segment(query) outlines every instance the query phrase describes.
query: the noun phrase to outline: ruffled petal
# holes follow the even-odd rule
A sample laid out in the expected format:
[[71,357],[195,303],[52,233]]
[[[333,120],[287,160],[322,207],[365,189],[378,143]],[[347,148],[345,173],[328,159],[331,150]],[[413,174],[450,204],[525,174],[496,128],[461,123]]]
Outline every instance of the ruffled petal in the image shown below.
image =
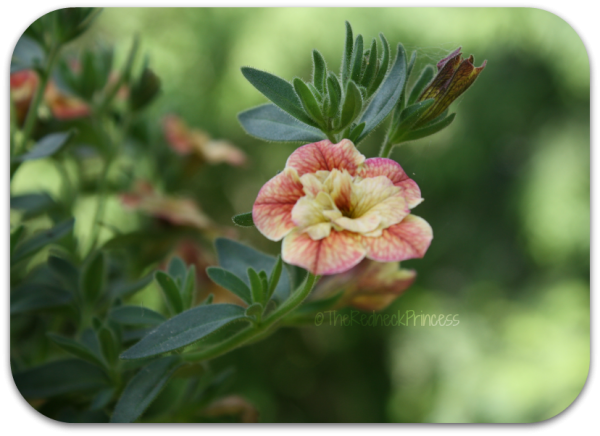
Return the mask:
[[[371,221],[371,216],[377,216],[380,220],[380,228],[383,229],[400,222],[408,215],[410,211],[403,193],[402,188],[393,185],[392,181],[384,176],[363,179],[354,185],[352,192],[352,218]],[[364,231],[370,231],[375,230],[375,226],[373,228]]]
[[360,262],[366,254],[366,250],[362,243],[360,235],[344,231],[339,232],[332,230],[328,237],[318,240],[313,240],[308,234],[294,231],[284,238],[282,246],[282,257],[285,262],[305,268],[315,275],[328,275],[340,273],[349,270]]
[[365,161],[358,171],[358,176],[365,178],[371,178],[380,176],[384,176],[390,179],[394,185],[402,188],[409,207],[411,209],[423,201],[419,187],[414,180],[410,179],[400,165],[396,162],[390,159],[384,158],[370,158]]
[[414,215],[407,215],[403,221],[388,228],[382,231],[381,237],[363,237],[363,242],[367,249],[367,257],[374,260],[382,262],[402,261],[403,260],[423,257],[429,246],[433,237],[431,226],[423,219]]
[[271,179],[262,187],[254,204],[252,213],[254,223],[260,232],[269,239],[274,240],[279,240],[292,230],[296,225],[292,222],[291,212],[298,199],[304,195],[303,188],[297,173],[294,169],[286,169]]
[[344,139],[336,144],[332,144],[330,140],[325,140],[318,142],[305,145],[296,149],[288,159],[285,167],[296,169],[301,176],[307,173],[314,173],[318,171],[330,171],[334,169],[343,170],[347,170],[352,176],[356,175],[357,167],[364,162],[365,158],[356,148],[350,140]]

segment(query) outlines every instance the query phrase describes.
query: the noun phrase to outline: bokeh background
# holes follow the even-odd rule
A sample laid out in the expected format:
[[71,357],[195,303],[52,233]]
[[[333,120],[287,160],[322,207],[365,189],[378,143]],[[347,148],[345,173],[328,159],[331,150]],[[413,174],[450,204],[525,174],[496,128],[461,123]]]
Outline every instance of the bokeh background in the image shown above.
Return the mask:
[[[344,38],[344,19],[368,40],[383,32],[392,45],[402,41],[407,51],[418,51],[416,71],[462,45],[465,55],[474,54],[477,67],[486,58],[489,64],[472,88],[452,106],[458,116],[452,126],[435,136],[396,148],[393,156],[418,183],[426,200],[416,211],[432,225],[435,238],[425,258],[402,264],[418,271],[416,284],[384,312],[414,310],[416,314],[457,314],[461,324],[453,327],[338,327],[327,326],[281,329],[269,339],[215,360],[216,367],[236,366],[238,372],[232,388],[259,408],[262,422],[535,422],[556,416],[573,402],[585,384],[589,365],[589,269],[590,83],[588,55],[576,32],[559,17],[538,9],[227,8],[207,9],[107,8],[78,45],[115,44],[118,58],[124,57],[136,33],[162,83],[162,93],[149,111],[157,121],[147,141],[165,146],[159,119],[168,112],[178,114],[191,125],[234,143],[249,155],[251,163],[242,169],[221,165],[209,167],[176,188],[180,193],[193,197],[214,221],[228,226],[232,215],[250,210],[259,187],[284,166],[286,158],[296,146],[262,142],[246,135],[236,120],[236,113],[267,101],[241,76],[240,66],[252,66],[289,79],[310,77],[312,48],[322,51],[331,69],[339,69]],[[43,160],[24,165],[11,185],[14,194],[42,189],[51,193],[60,191],[60,179],[54,167]],[[141,218],[124,209],[115,194],[108,202],[105,224],[129,233],[140,226]],[[89,230],[96,198],[89,196],[78,200],[76,232],[81,234]],[[276,253],[279,245],[265,240],[255,229],[239,229],[240,238],[265,251]],[[151,180],[163,170],[145,161],[142,153],[134,157],[134,176]],[[184,388],[172,382],[151,408],[166,407]],[[376,155],[384,133],[382,128],[366,140],[360,151],[369,157]],[[161,304],[158,290],[151,285],[140,297],[148,307]]]

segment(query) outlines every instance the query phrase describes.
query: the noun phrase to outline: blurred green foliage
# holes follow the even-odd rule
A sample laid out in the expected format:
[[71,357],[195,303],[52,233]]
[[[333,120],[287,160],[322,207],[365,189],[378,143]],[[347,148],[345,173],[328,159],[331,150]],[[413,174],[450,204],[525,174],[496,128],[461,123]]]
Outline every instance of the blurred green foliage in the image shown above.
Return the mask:
[[[237,350],[215,361],[217,368],[236,365],[235,391],[257,405],[263,422],[524,422],[545,420],[562,411],[575,399],[585,383],[589,362],[589,161],[590,133],[589,64],[584,45],[569,24],[547,12],[534,9],[414,9],[248,8],[142,9],[107,8],[78,43],[81,47],[100,39],[116,45],[115,56],[122,62],[136,33],[161,83],[161,94],[149,111],[156,118],[172,112],[214,137],[228,139],[248,153],[251,162],[243,169],[220,165],[207,167],[204,171],[162,188],[170,192],[190,195],[218,224],[229,225],[232,215],[250,210],[259,188],[281,168],[296,145],[264,143],[246,135],[237,122],[236,113],[266,101],[241,75],[240,66],[255,66],[290,80],[295,76],[310,79],[312,48],[318,49],[328,60],[342,52],[344,19],[369,40],[382,31],[391,43],[402,42],[408,52],[418,50],[416,70],[436,62],[457,46],[474,55],[477,66],[486,58],[489,64],[473,88],[453,106],[458,116],[451,127],[430,138],[401,146],[392,155],[420,186],[425,201],[418,210],[434,229],[433,244],[423,260],[402,264],[418,269],[417,283],[385,312],[413,310],[419,314],[459,314],[460,324],[454,327],[312,327],[280,330],[268,340]],[[12,183],[13,194],[43,189],[54,195],[60,192],[59,174],[49,162],[37,161],[24,164]],[[115,195],[107,201],[105,223],[127,233],[141,225],[135,215],[123,210]],[[123,164],[131,168],[135,178],[153,179],[170,171],[135,151]],[[77,235],[89,230],[96,199],[85,196],[75,204]],[[254,229],[239,229],[241,239],[275,254],[279,246],[266,240]],[[186,388],[177,378],[168,385],[152,408],[167,407]],[[158,289],[153,286],[137,297],[149,308],[162,306]],[[360,149],[368,157],[376,155],[383,132],[375,132]],[[158,147],[164,133],[158,123],[147,132],[148,147]],[[105,241],[112,232],[104,228],[99,237]],[[190,418],[179,414],[175,418],[184,422]]]

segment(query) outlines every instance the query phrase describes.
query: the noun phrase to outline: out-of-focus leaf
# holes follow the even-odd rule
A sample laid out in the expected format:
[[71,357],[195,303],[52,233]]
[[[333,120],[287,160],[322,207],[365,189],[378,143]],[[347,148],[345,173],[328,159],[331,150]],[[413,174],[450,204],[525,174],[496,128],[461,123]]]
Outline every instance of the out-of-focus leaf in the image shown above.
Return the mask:
[[43,49],[35,40],[26,35],[22,35],[18,41],[13,52],[11,62],[11,74],[26,69],[36,69],[42,67],[45,56]]
[[[267,255],[252,248],[232,240],[222,238],[218,238],[215,243],[218,255],[219,265],[242,279],[247,286],[250,287],[250,282],[246,271],[250,267],[257,271],[263,270],[268,274],[270,274],[277,261],[275,257]],[[283,271],[277,287],[275,289],[273,298],[280,302],[286,300],[290,293],[290,281],[287,271]]]
[[189,309],[193,304],[195,298],[196,292],[196,270],[194,265],[191,265],[187,272],[185,279],[180,289],[183,303],[185,309]]
[[117,340],[112,330],[105,326],[102,326],[97,333],[102,353],[108,364],[112,366],[117,362],[120,350],[120,345]]
[[25,226],[21,225],[15,229],[11,231],[10,238],[10,254],[12,258],[12,256],[14,249],[19,243],[24,234],[24,227]]
[[161,84],[160,78],[149,68],[145,67],[137,81],[132,84],[129,102],[132,110],[139,111],[151,103],[158,94],[160,90]]
[[10,201],[10,208],[23,211],[24,213],[24,220],[38,215],[56,206],[56,204],[50,195],[46,193],[29,193],[31,194],[26,194],[11,196]]
[[268,279],[268,290],[267,295],[265,301],[268,302],[271,298],[280,280],[283,269],[283,262],[280,254],[276,260],[276,262],[272,270]]
[[154,277],[153,272],[147,275],[136,281],[128,283],[120,282],[113,285],[111,291],[112,295],[116,298],[124,298],[128,297],[145,288],[151,283]]
[[74,219],[69,220],[61,223],[52,228],[35,234],[20,244],[15,248],[13,256],[11,258],[11,265],[35,253],[45,246],[61,239],[73,230]]
[[157,271],[155,274],[155,278],[161,287],[165,296],[169,307],[173,314],[180,314],[183,310],[183,303],[179,289],[172,277],[162,271]]
[[10,311],[11,314],[23,313],[35,310],[56,307],[65,305],[71,302],[73,295],[68,291],[44,284],[27,283],[18,287],[11,292]]
[[193,343],[229,324],[246,320],[244,307],[230,304],[213,304],[198,306],[186,311],[170,319],[157,327],[121,355],[121,359],[136,359],[158,355],[184,347]]
[[97,366],[79,359],[68,359],[56,361],[26,370],[13,374],[14,381],[21,394],[28,399],[40,399],[73,392],[86,392],[100,389],[108,385],[108,379],[104,371]]
[[325,139],[325,135],[321,131],[294,118],[284,112],[272,104],[267,104],[241,112],[238,116],[239,121],[246,132],[250,135],[267,141],[284,142],[316,142]]
[[105,289],[106,279],[106,274],[107,274],[104,254],[100,251],[97,251],[83,266],[80,278],[80,290],[85,300],[90,303],[93,303],[100,298]]
[[114,309],[110,312],[109,317],[111,320],[120,324],[129,325],[157,325],[167,320],[163,315],[150,309],[139,306],[122,306]]
[[47,135],[40,139],[30,151],[21,155],[17,156],[12,159],[13,162],[20,162],[40,159],[54,155],[56,153],[67,144],[74,134],[74,130],[69,132],[57,133],[52,133]]
[[118,401],[115,407],[111,420],[114,423],[125,423],[135,421],[146,409],[152,402],[160,392],[172,374],[181,364],[178,356],[166,356],[151,363],[143,368],[130,380]]
[[178,280],[180,285],[183,285],[186,276],[187,270],[186,264],[184,262],[180,257],[176,256],[171,259],[168,268],[168,273],[173,279]]
[[52,272],[66,289],[74,293],[78,292],[79,286],[79,271],[71,262],[63,258],[51,255],[48,259],[48,266]]
[[207,267],[207,274],[212,281],[218,285],[230,291],[239,297],[248,304],[252,304],[251,290],[245,282],[233,273],[219,267]]
[[61,348],[79,358],[104,368],[105,363],[96,354],[85,346],[70,338],[55,334],[50,333],[46,335],[57,345]]
[[104,409],[108,405],[112,399],[115,393],[115,388],[107,388],[100,391],[96,395],[92,400],[90,407],[90,411],[95,411]]
[[232,219],[235,224],[242,227],[253,227],[254,225],[253,219],[252,212],[248,212],[248,213],[239,214],[234,216]]

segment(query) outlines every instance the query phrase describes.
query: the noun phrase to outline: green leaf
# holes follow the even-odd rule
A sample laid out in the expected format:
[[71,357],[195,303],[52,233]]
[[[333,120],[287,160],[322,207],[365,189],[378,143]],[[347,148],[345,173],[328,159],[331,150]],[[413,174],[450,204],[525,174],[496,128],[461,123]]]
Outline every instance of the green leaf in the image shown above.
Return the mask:
[[380,124],[381,124],[393,109],[397,102],[402,92],[406,78],[406,57],[404,49],[402,45],[398,43],[396,59],[388,75],[366,109],[359,123],[364,122],[366,125],[364,130],[360,136],[358,142],[362,140]]
[[184,261],[178,256],[174,256],[171,260],[168,267],[168,275],[172,277],[179,286],[183,285],[186,277],[187,271],[187,267]]
[[50,269],[64,287],[74,294],[79,290],[79,271],[71,262],[63,258],[51,255],[49,257],[47,262]]
[[17,246],[11,259],[11,265],[16,263],[37,252],[45,246],[61,239],[72,231],[74,223],[74,219],[69,220],[61,223],[50,229],[35,234],[31,237]]
[[311,118],[315,123],[319,124],[322,120],[323,116],[318,102],[315,96],[305,82],[298,78],[293,79],[293,86],[295,91],[299,97],[301,101],[303,107],[306,112]]
[[74,131],[70,131],[65,133],[52,133],[45,136],[37,142],[35,146],[28,152],[19,156],[13,157],[12,162],[21,162],[31,160],[35,160],[51,156],[63,148],[74,135]]
[[361,73],[363,60],[363,37],[359,34],[356,38],[352,56],[352,66],[351,75],[350,79],[358,83],[360,80]]
[[26,69],[36,69],[41,67],[45,58],[44,51],[40,45],[33,39],[26,35],[22,35],[17,42],[12,55],[11,64],[11,74]]
[[369,88],[372,81],[375,76],[375,73],[377,69],[377,54],[378,56],[376,39],[373,38],[366,67],[362,78],[361,79],[360,84],[365,87]]
[[85,301],[91,304],[95,303],[102,295],[105,289],[107,272],[106,268],[104,255],[101,251],[97,251],[83,266],[80,278],[80,290]]
[[57,346],[81,359],[104,368],[105,364],[99,356],[85,346],[74,340],[67,337],[51,333],[46,334]]
[[12,257],[15,247],[20,243],[22,238],[24,234],[24,227],[23,225],[19,225],[18,227],[11,231],[10,238],[10,256]]
[[135,421],[146,409],[158,395],[176,369],[182,365],[178,356],[166,356],[151,363],[140,370],[129,382],[125,388],[115,407],[111,420],[114,423],[127,423]]
[[110,366],[114,366],[118,360],[120,347],[115,335],[112,330],[105,326],[102,326],[97,333],[102,353],[107,362]]
[[283,267],[283,262],[280,255],[278,255],[276,262],[270,274],[268,282],[268,291],[267,298],[264,300],[267,302],[270,300],[280,279]]
[[390,61],[390,47],[384,35],[381,33],[379,34],[382,43],[383,51],[381,62],[379,63],[379,67],[376,73],[375,78],[369,87],[368,92],[369,96],[373,94],[379,87],[383,81],[386,76],[388,69]]
[[183,310],[183,302],[178,287],[173,279],[169,275],[162,271],[157,271],[155,274],[155,278],[161,287],[164,293],[169,307],[173,314],[180,314]]
[[411,90],[409,98],[407,104],[408,106],[412,105],[416,102],[423,91],[431,81],[435,75],[434,69],[431,65],[427,65],[422,71],[421,74],[413,86]]
[[136,281],[128,283],[121,282],[114,284],[111,291],[112,295],[116,298],[124,298],[128,297],[145,288],[151,283],[154,278],[154,274],[152,273],[147,275]]
[[345,99],[342,108],[339,130],[343,129],[349,125],[359,116],[362,109],[363,101],[359,90],[353,80],[349,80],[347,85]]
[[179,349],[206,337],[210,334],[232,323],[246,320],[244,308],[233,304],[212,304],[194,307],[172,318],[158,326],[147,335],[121,355],[121,359],[136,359],[154,356]]
[[391,137],[392,142],[401,139],[418,121],[421,116],[435,103],[435,99],[427,99],[406,108],[401,112],[399,124],[395,127],[394,132]]
[[10,197],[10,208],[23,211],[25,213],[23,219],[28,219],[38,215],[50,209],[54,208],[56,204],[50,195],[46,193],[32,193],[28,194],[24,194]]
[[334,73],[330,72],[327,78],[327,90],[329,98],[329,107],[326,115],[332,118],[336,116],[339,111],[341,101],[342,97],[342,92],[341,87],[337,78]]
[[250,283],[251,287],[252,299],[253,302],[262,303],[264,302],[264,295],[261,280],[257,272],[252,268],[248,268],[247,273]]
[[159,313],[147,308],[139,306],[127,305],[129,306],[121,306],[112,310],[109,315],[109,319],[119,324],[128,325],[157,325],[166,321],[165,317]]
[[318,91],[323,95],[325,91],[325,82],[327,71],[326,63],[322,55],[318,50],[314,49],[313,52],[313,81],[314,85]]
[[100,391],[92,400],[90,407],[91,411],[101,410],[105,408],[109,404],[113,397],[116,391],[115,388],[107,388]]
[[247,316],[259,316],[263,313],[263,308],[262,304],[258,303],[254,303],[247,308],[245,312]]
[[62,306],[71,302],[74,296],[68,291],[44,284],[38,284],[28,283],[20,286],[11,292],[10,301],[10,314],[15,314],[29,312],[35,310]]
[[347,138],[355,143],[363,131],[365,127],[365,123],[360,123],[352,128],[349,133],[347,137]]
[[85,392],[92,391],[106,387],[108,384],[108,379],[104,371],[97,366],[78,359],[66,359],[52,362],[13,374],[14,381],[21,394],[26,398],[31,399],[41,399],[74,392]]
[[448,126],[452,123],[454,119],[456,114],[454,113],[444,119],[440,121],[433,124],[429,124],[422,128],[414,130],[403,136],[402,139],[404,141],[410,141],[420,139],[434,134],[440,131]]
[[[244,281],[245,284],[250,288],[250,283],[246,270],[250,267],[257,271],[263,270],[270,274],[277,261],[275,257],[267,255],[235,241],[223,238],[218,238],[215,243],[217,251],[220,266],[234,274]],[[288,298],[290,291],[290,280],[286,269],[281,274],[279,282],[274,292],[273,298],[279,301],[283,301]]]
[[129,100],[130,106],[133,111],[139,111],[151,103],[158,94],[160,90],[161,84],[160,78],[149,68],[145,67],[137,81],[133,83],[130,89],[130,96]]
[[232,219],[235,224],[242,227],[253,227],[254,225],[253,219],[252,212],[248,212],[248,213],[239,214],[233,217]]
[[248,304],[252,303],[251,291],[247,284],[236,275],[220,267],[208,267],[206,271],[210,279],[218,285],[232,292]]
[[261,304],[265,305],[268,301],[269,285],[269,279],[265,271],[260,271],[258,275],[261,283],[262,293],[262,299]]
[[196,292],[196,272],[195,265],[191,265],[187,272],[185,279],[181,288],[181,292],[183,304],[185,309],[189,309],[193,304],[195,298]]
[[306,124],[317,127],[316,123],[305,113],[300,100],[291,84],[283,79],[269,73],[249,67],[243,67],[242,72],[245,78],[258,90],[276,105],[294,117]]
[[346,28],[346,38],[345,43],[344,54],[342,60],[341,73],[342,83],[346,83],[350,76],[352,63],[352,55],[353,43],[354,41],[352,28],[349,22],[347,21],[345,22]]
[[268,104],[247,110],[238,114],[238,119],[245,131],[250,135],[263,140],[279,142],[316,142],[325,139],[325,135],[318,129],[301,122],[287,114],[272,104]]

